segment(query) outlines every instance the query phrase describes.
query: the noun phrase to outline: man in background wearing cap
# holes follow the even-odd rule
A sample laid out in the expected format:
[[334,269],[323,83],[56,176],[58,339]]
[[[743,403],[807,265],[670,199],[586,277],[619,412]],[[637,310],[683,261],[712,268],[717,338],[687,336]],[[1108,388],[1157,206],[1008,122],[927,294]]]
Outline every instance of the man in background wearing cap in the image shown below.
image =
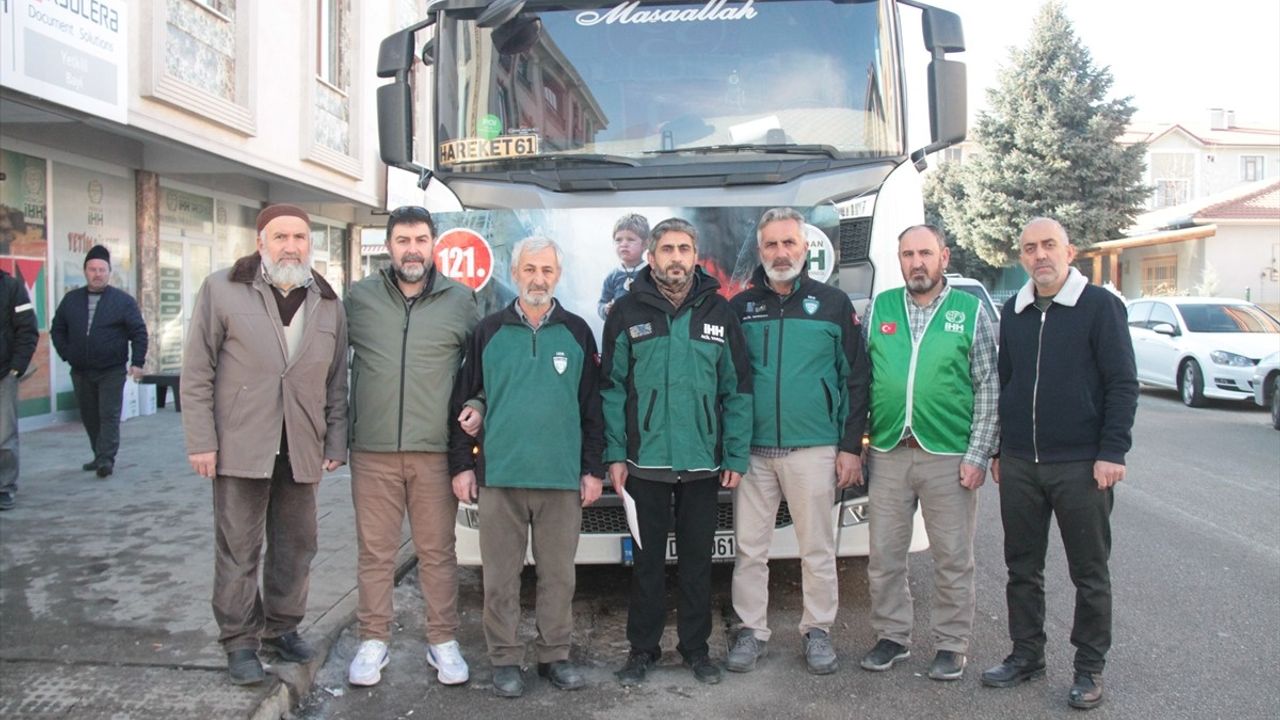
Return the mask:
[[[287,662],[309,662],[315,653],[296,631],[306,609],[310,566],[317,549],[316,491],[323,472],[333,470],[345,463],[347,435],[347,330],[343,306],[329,284],[311,269],[310,222],[305,210],[289,205],[271,205],[258,215],[257,253],[239,259],[231,268],[209,275],[198,294],[185,347],[181,389],[186,447],[193,470],[212,481],[215,533],[215,561],[212,605],[233,684],[253,684],[266,677],[257,655],[261,643]],[[265,530],[266,546],[261,592],[258,579]]]
[[148,345],[147,329],[134,297],[110,285],[111,273],[110,254],[106,247],[96,244],[87,252],[84,264],[86,285],[68,292],[59,305],[52,320],[50,336],[58,355],[70,365],[73,385],[80,412],[95,457],[81,467],[104,478],[112,474],[119,445],[119,426],[127,362],[130,375],[136,380],[141,378]]

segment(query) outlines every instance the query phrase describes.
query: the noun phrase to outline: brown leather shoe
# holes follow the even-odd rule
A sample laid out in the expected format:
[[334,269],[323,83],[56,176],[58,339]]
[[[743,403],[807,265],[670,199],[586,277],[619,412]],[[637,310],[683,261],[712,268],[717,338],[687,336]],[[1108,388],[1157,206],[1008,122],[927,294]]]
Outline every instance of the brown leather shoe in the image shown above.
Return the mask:
[[1103,681],[1100,673],[1076,672],[1074,682],[1068,694],[1068,703],[1072,708],[1087,709],[1094,708],[1103,701]]

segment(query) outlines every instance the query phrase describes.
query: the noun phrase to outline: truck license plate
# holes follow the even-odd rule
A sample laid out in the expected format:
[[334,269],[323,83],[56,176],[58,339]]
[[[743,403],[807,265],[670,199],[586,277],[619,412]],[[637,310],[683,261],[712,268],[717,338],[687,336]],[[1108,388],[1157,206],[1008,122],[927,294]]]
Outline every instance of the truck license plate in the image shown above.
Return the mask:
[[[712,561],[718,561],[734,560],[736,554],[736,539],[732,533],[718,533],[713,537],[712,554]],[[623,564],[631,566],[634,562],[634,541],[629,535],[621,538]],[[676,561],[678,557],[676,541],[674,535],[668,535],[666,549],[666,561],[671,562]]]

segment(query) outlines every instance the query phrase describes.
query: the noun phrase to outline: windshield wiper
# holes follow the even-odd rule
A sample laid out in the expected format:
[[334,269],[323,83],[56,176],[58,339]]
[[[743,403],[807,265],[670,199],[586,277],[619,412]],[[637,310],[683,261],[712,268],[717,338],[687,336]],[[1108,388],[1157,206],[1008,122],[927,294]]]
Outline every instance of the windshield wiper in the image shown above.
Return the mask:
[[748,144],[728,144],[675,148],[671,149],[646,151],[645,154],[664,155],[668,154],[689,153],[707,154],[749,152],[789,154],[808,155],[825,155],[833,159],[840,157],[840,151],[833,146],[824,144],[803,144],[785,143],[767,144]]
[[631,167],[637,167],[641,164],[635,159],[620,155],[605,154],[575,153],[552,153],[516,156],[500,158],[504,161],[537,161],[542,160],[565,161],[586,164],[611,165],[619,165]]

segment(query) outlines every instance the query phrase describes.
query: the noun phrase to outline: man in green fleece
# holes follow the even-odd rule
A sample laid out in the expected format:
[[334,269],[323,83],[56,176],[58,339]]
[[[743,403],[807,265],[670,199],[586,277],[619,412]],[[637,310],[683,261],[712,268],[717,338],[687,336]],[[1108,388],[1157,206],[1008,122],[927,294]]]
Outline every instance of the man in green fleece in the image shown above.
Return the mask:
[[615,492],[628,492],[635,501],[640,538],[635,549],[627,632],[631,655],[617,676],[622,685],[639,685],[658,658],[666,614],[665,577],[666,550],[673,509],[678,560],[679,596],[677,611],[678,651],[701,683],[719,683],[723,672],[709,657],[708,639],[711,631],[710,570],[720,488],[736,488],[747,467],[752,426],[751,369],[739,320],[727,301],[718,295],[719,283],[697,266],[697,230],[685,220],[673,217],[654,226],[648,242],[647,267],[639,271],[628,294],[615,302],[604,327],[601,382],[606,431],[605,459]]
[[563,253],[552,239],[529,236],[513,247],[511,268],[519,296],[506,308],[483,319],[476,328],[454,390],[451,417],[460,417],[469,398],[485,397],[484,432],[478,444],[457,420],[452,423],[449,460],[454,492],[460,502],[477,502],[480,518],[479,539],[483,564],[484,596],[483,625],[493,672],[493,693],[501,697],[520,697],[525,688],[521,668],[526,648],[518,636],[520,616],[520,580],[530,536],[537,574],[536,647],[539,674],[560,690],[576,690],[586,685],[582,674],[569,660],[573,626],[572,605],[582,507],[595,503],[602,491],[603,424],[598,387],[598,352],[588,324],[556,301],[554,291],[561,274]]

